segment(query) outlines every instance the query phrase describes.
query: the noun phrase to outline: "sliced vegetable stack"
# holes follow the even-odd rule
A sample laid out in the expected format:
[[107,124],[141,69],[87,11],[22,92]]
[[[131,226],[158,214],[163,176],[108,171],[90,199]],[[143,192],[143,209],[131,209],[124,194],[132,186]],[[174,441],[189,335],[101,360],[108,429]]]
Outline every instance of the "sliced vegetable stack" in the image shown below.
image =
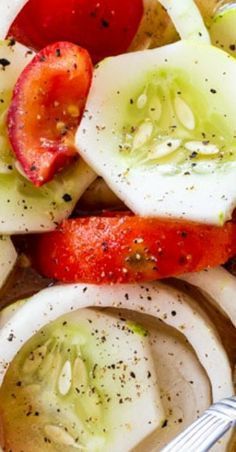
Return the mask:
[[[236,99],[235,95],[236,63],[234,57],[236,40],[235,5],[214,9],[219,0],[99,0],[5,0],[0,3],[0,38],[11,37],[0,43],[0,287],[4,284],[20,253],[19,265],[25,266],[25,279],[35,273],[45,285],[52,285],[29,299],[21,299],[0,314],[0,448],[11,451],[40,452],[80,450],[90,452],[160,451],[174,436],[198,417],[211,403],[232,395],[234,391],[232,372],[235,365],[235,330],[236,312],[234,307],[235,277],[219,266],[236,255],[236,224],[233,212],[236,206]],[[221,440],[218,451],[226,452],[231,434]],[[20,232],[34,233],[29,239],[9,237]],[[207,14],[207,19],[200,14],[198,7]]]
[[[62,224],[56,232],[36,239],[36,248],[33,256],[35,264],[42,274],[67,282],[86,281],[93,283],[147,281],[216,266],[223,263],[235,254],[235,225],[229,222],[236,200],[234,184],[235,176],[236,131],[233,119],[236,114],[235,105],[232,101],[232,89],[236,74],[236,62],[227,55],[210,45],[210,37],[196,6],[191,0],[171,5],[164,0],[160,3],[165,7],[180,34],[182,41],[162,48],[110,58],[100,63],[92,75],[92,64],[87,50],[68,42],[53,43],[39,52],[22,72],[15,87],[8,115],[8,129],[10,141],[22,173],[38,187],[50,180],[76,158],[76,149],[97,174],[101,175],[115,193],[138,217],[117,216],[71,220]],[[89,17],[97,20],[106,15],[105,2],[98,5],[88,3],[79,9],[81,16],[94,6],[96,14]],[[20,28],[26,17],[29,19],[33,2],[29,2],[15,22]],[[71,193],[67,190],[62,197],[68,203],[72,201]],[[68,3],[65,15],[70,13],[72,5]],[[215,71],[215,67],[222,67],[223,71]],[[48,10],[48,17],[56,21]],[[43,17],[45,5],[41,3]],[[181,221],[173,223],[175,217]],[[189,20],[183,21],[183,15]]]
[[[28,48],[12,41],[0,41],[0,60],[2,64],[0,68],[0,141],[1,150],[0,159],[0,234],[11,234],[37,232],[55,229],[60,222],[70,215],[79,198],[96,177],[95,173],[80,158],[67,168],[54,177],[52,181],[39,188],[30,182],[23,171],[22,166],[13,153],[9,140],[6,119],[14,88],[18,78],[22,76],[22,72],[25,68],[32,67],[31,62],[34,55]],[[28,94],[26,109],[24,113],[24,119],[28,118],[28,123],[40,123],[35,116],[41,112],[35,110],[35,101],[32,97],[32,88]],[[25,140],[25,144],[39,145],[38,134],[30,133],[24,137],[21,129],[19,139],[19,145]],[[28,163],[29,152],[34,152],[28,147],[28,154],[26,149],[23,157]],[[21,109],[12,113],[21,121]],[[33,101],[33,109],[30,114],[28,108]],[[36,104],[41,110],[44,108]],[[34,79],[35,85],[39,86]],[[44,116],[48,114],[44,111]],[[25,123],[20,123],[24,127]],[[56,157],[51,154],[51,158]]]

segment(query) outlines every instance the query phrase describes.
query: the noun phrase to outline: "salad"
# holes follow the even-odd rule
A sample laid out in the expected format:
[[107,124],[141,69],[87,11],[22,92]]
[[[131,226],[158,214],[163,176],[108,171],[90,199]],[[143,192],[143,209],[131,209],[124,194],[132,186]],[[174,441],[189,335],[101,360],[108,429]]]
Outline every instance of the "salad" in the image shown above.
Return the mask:
[[[236,188],[236,103],[234,97],[236,74],[236,3],[227,1],[207,0],[66,0],[5,0],[0,3],[0,352],[0,449],[6,452],[82,451],[89,452],[158,452],[213,403],[235,393],[236,361]],[[235,451],[236,435],[231,431],[214,446],[213,451]]]

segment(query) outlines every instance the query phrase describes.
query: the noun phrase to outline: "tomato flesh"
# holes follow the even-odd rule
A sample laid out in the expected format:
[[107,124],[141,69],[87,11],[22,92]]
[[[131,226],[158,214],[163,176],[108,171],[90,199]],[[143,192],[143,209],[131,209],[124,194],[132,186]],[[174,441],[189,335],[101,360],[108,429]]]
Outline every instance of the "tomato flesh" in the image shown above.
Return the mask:
[[8,132],[13,151],[28,177],[37,187],[52,179],[55,173],[69,163],[77,154],[74,144],[74,136],[82,115],[92,78],[92,63],[86,50],[67,42],[60,42],[49,46],[39,52],[22,73],[15,87],[8,115]]
[[60,0],[29,0],[26,5],[18,16],[10,29],[9,34],[24,44],[34,49],[39,50],[53,42],[64,40],[73,42],[87,49],[90,53],[94,63],[107,56],[116,55],[120,53],[124,53],[128,48],[137,30],[143,14],[143,0],[68,0],[64,1]]
[[187,272],[199,271],[208,267],[214,267],[227,261],[229,257],[236,254],[236,224],[228,223],[222,227],[168,220],[136,217],[122,214],[111,217],[91,217],[66,220],[56,231],[45,234],[37,238],[33,257],[40,272],[47,276],[64,282],[105,283],[118,283],[143,282],[172,276]]

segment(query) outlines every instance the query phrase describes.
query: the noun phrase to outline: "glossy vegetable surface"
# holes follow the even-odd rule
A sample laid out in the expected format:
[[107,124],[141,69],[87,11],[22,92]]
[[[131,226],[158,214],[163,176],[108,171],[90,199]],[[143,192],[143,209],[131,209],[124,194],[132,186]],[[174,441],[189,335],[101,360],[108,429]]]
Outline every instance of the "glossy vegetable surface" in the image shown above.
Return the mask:
[[65,221],[57,231],[40,236],[36,240],[35,258],[37,266],[44,275],[66,282],[84,282],[95,283],[148,281],[192,271],[196,271],[223,263],[236,252],[236,224],[228,223],[222,227],[218,227],[178,221],[172,221],[123,215],[119,215],[115,217],[97,217],[81,218]]
[[143,0],[137,0],[128,1],[124,0],[95,0],[67,0],[66,2],[61,0],[30,0],[25,6],[11,27],[9,34],[13,36],[22,43],[37,50],[41,49],[50,43],[60,40],[68,40],[84,47],[91,53],[94,63],[105,57],[125,52],[130,44],[136,32],[143,14]]
[[236,202],[235,182],[236,178],[236,142],[235,127],[236,105],[234,101],[236,70],[236,61],[227,54],[212,46],[185,39],[174,44],[157,49],[130,53],[107,59],[101,63],[95,71],[84,114],[76,135],[76,144],[79,153],[98,175],[103,177],[106,183],[114,192],[135,214],[146,217],[180,218],[184,221],[193,221],[208,224],[222,225],[231,218]]
[[69,216],[83,193],[96,178],[96,174],[79,158],[75,163],[56,175],[51,182],[39,188],[32,184],[22,170],[22,167],[16,159],[12,151],[9,141],[7,126],[6,122],[8,109],[11,102],[14,87],[23,70],[32,60],[34,56],[33,52],[29,51],[27,47],[13,41],[8,40],[4,41],[0,41],[0,61],[5,62],[5,66],[0,66],[0,143],[0,203],[1,207],[0,212],[0,233],[6,235],[21,233],[37,232],[51,230],[55,229],[61,221]]
[[88,52],[74,44],[66,42],[59,42],[45,48],[40,52],[36,56],[21,74],[15,87],[8,115],[8,128],[11,145],[27,176],[35,185],[39,186],[52,179],[55,173],[71,162],[76,155],[74,144],[74,135],[82,114],[92,78],[92,64]]

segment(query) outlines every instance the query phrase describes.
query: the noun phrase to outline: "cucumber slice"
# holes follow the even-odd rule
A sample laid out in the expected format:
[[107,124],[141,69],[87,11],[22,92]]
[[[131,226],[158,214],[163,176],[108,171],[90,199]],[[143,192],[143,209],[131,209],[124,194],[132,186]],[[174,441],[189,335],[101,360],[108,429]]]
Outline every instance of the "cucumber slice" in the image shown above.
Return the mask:
[[2,41],[0,44],[0,70],[1,74],[0,81],[0,147],[1,151],[0,166],[0,233],[7,234],[12,234],[20,232],[36,232],[54,229],[60,221],[69,216],[79,198],[96,177],[94,173],[81,159],[72,166],[57,175],[52,181],[41,188],[36,187],[22,175],[22,172],[11,151],[6,128],[6,115],[13,88],[19,75],[26,65],[32,58],[32,52],[28,49],[20,44],[9,41]]
[[160,319],[184,335],[195,351],[198,358],[211,380],[213,401],[217,401],[233,393],[232,384],[232,373],[228,359],[214,327],[199,305],[199,300],[195,301],[184,293],[161,283],[151,283],[153,284],[103,285],[86,285],[81,284],[71,285],[58,285],[44,290],[32,297],[11,317],[9,321],[0,331],[0,384],[1,386],[9,365],[23,345],[38,331],[50,322],[66,314],[68,310],[74,312],[82,308],[94,306],[101,308],[109,307],[140,312]]
[[96,176],[92,170],[80,159],[76,164],[56,176],[53,181],[41,188],[37,188],[23,177],[14,169],[10,175],[0,175],[0,202],[1,206],[0,215],[0,233],[10,234],[36,232],[43,232],[55,229],[62,220],[70,215],[75,205],[80,197],[86,190],[91,183],[95,180]]
[[[177,332],[175,328],[169,327],[159,320],[150,316],[131,311],[114,309],[108,309],[105,314],[110,313],[118,318],[122,318],[122,322],[127,322],[131,325],[139,323],[143,327],[140,331],[148,331],[148,339],[152,355],[154,362],[160,390],[161,398],[166,417],[165,428],[158,428],[135,448],[135,452],[149,451],[153,450],[154,445],[156,450],[161,449],[179,433],[192,422],[211,404],[211,386],[206,374],[197,358],[196,354],[185,339],[183,335]],[[5,324],[24,303],[24,301],[20,301],[15,304],[3,310],[0,314],[0,328]],[[179,422],[181,412],[182,423]]]
[[[193,347],[195,355],[206,372],[211,384],[212,403],[229,396],[233,393],[232,370],[227,356],[214,325],[211,323],[210,319],[200,306],[199,299],[194,300],[186,293],[161,283],[140,285],[136,284],[109,286],[83,285],[84,284],[55,286],[42,291],[30,299],[14,313],[0,331],[0,385],[4,379],[9,365],[23,346],[33,335],[50,322],[70,312],[74,312],[92,305],[100,309],[108,307],[113,308],[119,312],[123,309],[140,313],[140,319],[136,320],[149,330],[148,325],[154,324],[157,319],[185,336],[184,341]],[[146,441],[143,449],[139,446],[137,450],[156,450],[159,441],[167,443],[174,435],[173,430],[157,429],[153,434],[146,439],[150,447],[146,446]],[[157,371],[161,394],[163,397],[163,390],[167,396],[174,390],[175,386],[168,390],[168,379],[164,380],[167,385],[166,392],[160,376],[161,372]],[[189,409],[187,413],[180,411],[183,422],[182,426],[189,424],[192,420]],[[220,445],[220,451],[226,450],[229,437],[225,436]],[[129,329],[142,334],[143,330],[129,323]],[[122,312],[119,316],[123,326],[128,314]],[[169,424],[171,414],[162,398]],[[176,406],[178,413],[181,408],[181,397],[178,391],[177,399],[180,404]],[[183,372],[183,358],[178,356],[181,366]],[[171,410],[176,399],[171,397]],[[194,381],[188,373],[188,382]],[[7,410],[8,404],[1,404]],[[14,425],[10,424],[13,432],[14,432]],[[144,323],[144,316],[149,324]],[[138,418],[143,411],[139,411]],[[148,336],[150,343],[152,337]],[[187,394],[188,402],[190,398]],[[174,432],[178,432],[178,427]]]
[[218,47],[222,49],[230,54],[234,57],[236,56],[236,3],[232,2],[223,6],[219,8],[214,17],[210,27],[210,33],[213,44]]
[[174,24],[179,34],[182,39],[191,39],[203,42],[203,43],[210,44],[210,39],[209,34],[204,24],[204,22],[200,12],[197,6],[193,0],[159,0],[162,6],[166,9]]
[[160,399],[154,364],[152,360],[147,331],[142,327],[118,317],[89,309],[83,309],[67,315],[50,324],[30,339],[11,364],[0,392],[0,404],[8,410],[2,409],[2,416],[7,449],[15,450],[22,449],[26,452],[51,450],[60,451],[67,450],[102,451],[126,451],[130,450],[156,428],[160,426],[165,418]]
[[188,41],[181,41],[166,47],[109,58],[100,64],[95,73],[83,120],[78,130],[76,140],[80,153],[99,175],[103,177],[112,190],[136,213],[144,216],[175,217],[220,225],[230,218],[236,202],[236,190],[235,186],[236,174],[236,102],[234,98],[236,74],[236,61],[227,54],[214,47]]
[[17,254],[13,244],[10,238],[6,236],[0,236],[0,288],[3,286],[9,274],[12,270],[16,262],[17,258]]

